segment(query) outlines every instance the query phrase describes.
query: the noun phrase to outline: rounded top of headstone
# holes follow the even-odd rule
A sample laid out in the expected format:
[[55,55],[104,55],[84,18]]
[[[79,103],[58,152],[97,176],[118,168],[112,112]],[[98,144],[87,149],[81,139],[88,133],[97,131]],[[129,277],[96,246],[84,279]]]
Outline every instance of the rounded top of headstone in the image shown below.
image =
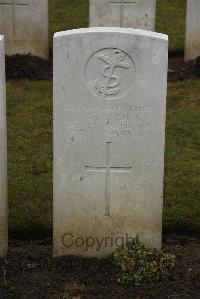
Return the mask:
[[4,39],[4,35],[0,35],[0,41],[3,41]]
[[145,30],[129,28],[111,27],[92,27],[90,28],[82,28],[69,30],[58,32],[57,31],[54,35],[54,38],[57,38],[65,36],[80,34],[91,33],[123,33],[132,34],[138,36],[150,37],[163,40],[168,42],[168,35],[160,33]]

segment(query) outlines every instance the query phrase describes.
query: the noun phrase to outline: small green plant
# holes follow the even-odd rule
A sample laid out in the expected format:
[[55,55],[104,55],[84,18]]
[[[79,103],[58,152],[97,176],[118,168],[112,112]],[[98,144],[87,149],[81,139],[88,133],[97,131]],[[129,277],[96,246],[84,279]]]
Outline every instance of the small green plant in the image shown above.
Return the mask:
[[155,249],[151,249],[147,247],[141,242],[136,238],[132,243],[124,245],[119,246],[114,253],[114,263],[116,267],[117,271],[118,282],[123,283],[129,283],[133,284],[137,287],[144,283],[157,282],[161,282],[169,280],[175,265],[175,256],[172,254],[163,250],[159,251]]

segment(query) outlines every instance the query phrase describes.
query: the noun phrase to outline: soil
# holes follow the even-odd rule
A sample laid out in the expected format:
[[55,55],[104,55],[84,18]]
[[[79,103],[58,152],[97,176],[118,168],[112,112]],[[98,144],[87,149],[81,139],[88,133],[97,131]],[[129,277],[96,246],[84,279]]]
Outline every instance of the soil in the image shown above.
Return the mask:
[[[28,55],[22,55],[6,56],[6,76],[7,80],[19,80],[23,79],[38,80],[52,80],[53,74],[53,70],[52,55],[51,53],[49,60],[45,60],[34,56]],[[183,53],[178,51],[170,54],[169,59],[169,64],[168,81],[176,81],[188,79],[193,79],[200,78],[200,56],[195,60],[185,63],[183,57]]]
[[19,54],[11,56],[6,56],[5,64],[6,66],[6,79],[9,80],[19,80],[23,79],[36,80],[52,80],[53,75],[53,71],[52,58],[48,59],[50,60],[45,60],[35,56],[27,55],[17,55]]
[[0,260],[0,298],[71,298],[75,299],[96,298],[102,299],[111,298],[141,299],[148,298],[174,298],[178,299],[187,298],[200,298],[200,239],[177,236],[164,237],[164,246],[176,255],[176,266],[171,281],[161,284],[157,283],[155,284],[143,285],[140,289],[136,289],[132,286],[128,285],[121,285],[116,282],[116,274],[111,258],[102,260],[92,259],[85,259],[78,257],[66,257],[53,259],[52,254],[51,239],[26,243],[18,241],[12,240],[7,258]]
[[177,56],[173,57],[173,55],[169,60],[168,76],[168,80],[171,81],[178,81],[190,79],[195,79],[200,78],[200,57],[199,57],[195,60],[184,62],[184,60],[183,56]]

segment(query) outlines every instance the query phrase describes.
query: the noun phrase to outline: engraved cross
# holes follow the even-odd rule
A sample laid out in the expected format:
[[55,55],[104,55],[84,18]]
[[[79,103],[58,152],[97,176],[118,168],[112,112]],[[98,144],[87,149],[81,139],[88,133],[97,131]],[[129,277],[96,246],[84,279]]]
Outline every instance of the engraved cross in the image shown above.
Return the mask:
[[120,7],[120,27],[123,27],[124,14],[124,10],[125,6],[127,6],[135,4],[136,1],[128,0],[110,0],[110,4],[113,5],[119,5]]
[[132,5],[135,4],[135,1],[129,0],[110,0],[110,4],[113,5],[119,5],[120,7],[120,27],[123,27],[124,13],[124,7],[128,5]]
[[16,26],[15,28],[16,20],[16,14],[15,16],[16,11],[16,7],[25,7],[29,5],[29,3],[27,3],[27,0],[20,1],[18,0],[9,0],[7,1],[3,0],[5,1],[0,0],[0,6],[12,7],[12,27],[13,35],[16,35]]
[[106,145],[106,166],[98,167],[100,166],[94,167],[96,166],[90,166],[86,165],[85,167],[85,171],[102,172],[102,171],[105,172],[106,176],[105,195],[105,216],[110,217],[110,196],[111,198],[110,189],[110,182],[111,174],[112,172],[123,173],[131,173],[132,169],[132,167],[112,167],[111,164],[111,142],[107,142]]

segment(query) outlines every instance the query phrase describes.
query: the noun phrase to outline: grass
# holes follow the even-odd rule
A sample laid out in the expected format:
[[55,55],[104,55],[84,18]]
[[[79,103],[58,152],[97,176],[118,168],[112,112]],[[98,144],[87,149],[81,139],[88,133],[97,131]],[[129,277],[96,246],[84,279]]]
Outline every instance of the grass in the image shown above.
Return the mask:
[[41,82],[20,81],[18,82],[7,82],[7,102],[8,130],[8,173],[9,189],[10,225],[11,229],[19,230],[34,227],[34,230],[41,229],[48,229],[52,224],[51,213],[52,215],[52,82]]
[[[74,28],[88,27],[89,25],[88,17],[89,17],[89,0],[49,0],[49,22],[50,20],[49,29],[50,43],[52,46],[52,39],[53,33],[58,31],[67,30]],[[170,44],[170,50],[177,50],[184,49],[185,23],[186,0],[157,0],[156,27],[156,31],[163,33],[169,34]]]
[[157,0],[157,10],[156,27],[156,31],[161,33],[165,33],[169,35],[169,49],[173,51],[179,50],[183,50],[184,48],[185,32],[186,10],[186,0]]
[[168,101],[167,127],[166,146],[165,180],[165,193],[164,228],[167,230],[186,232],[200,232],[200,192],[199,188],[200,184],[200,125],[199,121],[200,115],[200,85],[199,79],[195,81],[186,81],[173,84],[169,84]]
[[89,4],[88,0],[50,0],[49,3],[49,30],[50,42],[52,46],[52,38],[54,33],[60,31],[78,28],[84,28],[89,26]]
[[[27,81],[9,81],[7,85],[8,144],[8,171],[9,193],[9,219],[10,229],[20,231],[28,230],[39,231],[43,230],[49,232],[52,228],[52,96],[52,81],[35,82]],[[200,85],[198,80],[169,84],[167,108],[166,152],[164,197],[165,201],[164,216],[164,231],[200,232],[200,193],[198,189],[200,181],[199,147],[200,131],[199,123],[200,109]],[[184,49],[185,0],[157,0],[157,30],[170,35],[170,50]],[[68,29],[88,26],[88,0],[49,0],[50,18],[50,41],[54,32]]]
[[[10,228],[17,230],[30,229],[35,230],[50,230],[52,226],[52,82],[44,81],[40,82],[20,81],[18,82],[8,82],[7,86],[8,112],[8,136],[9,186]],[[170,83],[168,91],[167,111],[165,187],[164,196],[165,200],[164,219],[164,229],[172,231],[191,232],[200,231],[200,194],[199,190],[200,178],[200,155],[199,151],[200,145],[200,127],[199,123],[200,109],[200,85],[198,80],[175,83]]]

